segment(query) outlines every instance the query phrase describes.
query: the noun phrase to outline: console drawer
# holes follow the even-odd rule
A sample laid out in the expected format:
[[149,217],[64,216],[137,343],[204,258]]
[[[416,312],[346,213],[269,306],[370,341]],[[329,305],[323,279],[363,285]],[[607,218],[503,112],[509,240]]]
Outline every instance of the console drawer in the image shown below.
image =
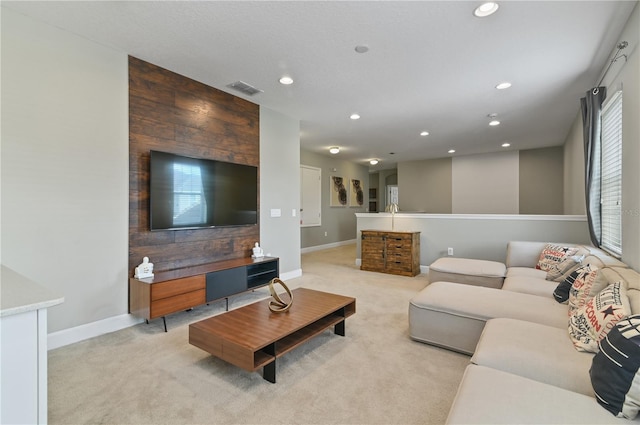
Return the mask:
[[194,291],[201,289],[205,289],[205,275],[197,275],[154,284],[151,290],[151,300],[154,301]]
[[155,301],[151,304],[151,311],[150,313],[151,319],[164,316],[179,311],[188,309],[198,305],[205,304],[206,302],[205,288],[171,297],[165,298]]

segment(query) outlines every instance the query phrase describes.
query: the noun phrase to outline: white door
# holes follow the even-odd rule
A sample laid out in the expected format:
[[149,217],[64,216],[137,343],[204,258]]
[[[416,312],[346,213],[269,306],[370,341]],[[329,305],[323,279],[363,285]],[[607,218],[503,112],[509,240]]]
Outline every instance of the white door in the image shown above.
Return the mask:
[[387,188],[387,205],[391,204],[393,203],[398,204],[398,186],[396,185],[388,185]]
[[321,169],[319,168],[302,165],[300,166],[301,178],[301,196],[300,221],[301,227],[321,226]]

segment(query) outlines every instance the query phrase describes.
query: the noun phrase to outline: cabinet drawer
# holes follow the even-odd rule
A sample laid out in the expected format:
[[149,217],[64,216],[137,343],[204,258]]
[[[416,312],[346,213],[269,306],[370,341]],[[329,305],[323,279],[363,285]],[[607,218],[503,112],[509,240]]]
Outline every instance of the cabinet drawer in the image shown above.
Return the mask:
[[165,298],[152,302],[151,307],[151,319],[167,315],[182,310],[186,310],[195,306],[205,304],[206,302],[205,297],[205,288],[198,290],[170,297]]
[[393,258],[395,257],[388,257],[386,263],[386,268],[392,270],[402,270],[406,271],[411,270],[412,265],[410,259],[408,260],[401,257]]
[[151,299],[153,301],[201,289],[205,289],[205,275],[198,275],[195,276],[172,280],[160,283],[152,284]]
[[402,263],[406,263],[410,264],[411,263],[411,259],[412,257],[410,252],[402,251],[387,251],[386,256],[386,260],[389,264],[389,262],[397,263],[401,262]]
[[395,238],[391,238],[387,239],[386,244],[387,249],[402,249],[410,251],[412,246],[412,241],[411,239]]
[[391,255],[396,256],[400,256],[411,257],[411,247],[409,246],[403,246],[393,245],[387,247],[387,256]]

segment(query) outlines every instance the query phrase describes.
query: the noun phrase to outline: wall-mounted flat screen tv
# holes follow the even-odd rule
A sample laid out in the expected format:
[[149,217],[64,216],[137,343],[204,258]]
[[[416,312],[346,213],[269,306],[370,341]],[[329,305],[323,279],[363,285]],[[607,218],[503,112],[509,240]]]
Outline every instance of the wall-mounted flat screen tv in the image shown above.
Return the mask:
[[158,151],[151,151],[150,160],[150,230],[167,230],[205,228],[220,226],[256,225],[258,217],[258,167],[200,158],[194,158]]

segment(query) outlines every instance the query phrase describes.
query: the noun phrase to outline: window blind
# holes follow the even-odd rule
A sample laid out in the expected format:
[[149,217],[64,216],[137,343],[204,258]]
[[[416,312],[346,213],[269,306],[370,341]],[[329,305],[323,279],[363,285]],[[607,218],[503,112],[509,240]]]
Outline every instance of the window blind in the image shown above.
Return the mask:
[[603,109],[601,134],[602,146],[600,178],[601,182],[601,201],[602,247],[619,257],[622,253],[622,149],[622,91],[617,91]]

